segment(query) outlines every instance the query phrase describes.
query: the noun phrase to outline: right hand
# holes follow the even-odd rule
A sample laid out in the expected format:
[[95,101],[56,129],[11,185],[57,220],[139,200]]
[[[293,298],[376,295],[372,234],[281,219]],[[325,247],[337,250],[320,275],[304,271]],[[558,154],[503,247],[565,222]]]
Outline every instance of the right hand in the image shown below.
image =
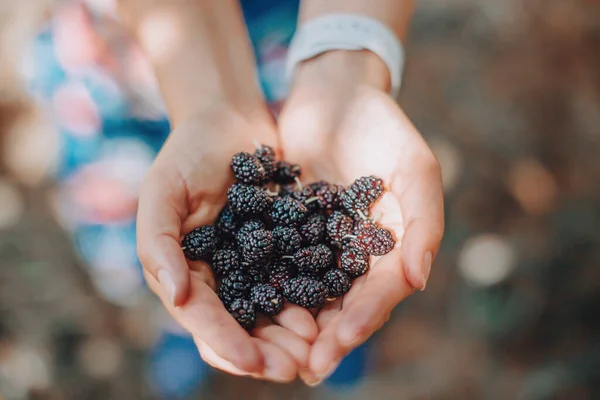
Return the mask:
[[309,312],[296,306],[288,306],[272,321],[264,321],[255,328],[252,337],[231,317],[215,293],[215,281],[209,266],[203,262],[190,262],[185,259],[180,245],[182,236],[196,227],[213,223],[226,201],[226,192],[233,179],[229,164],[232,155],[240,151],[253,152],[253,140],[277,148],[277,138],[272,119],[266,110],[242,114],[231,107],[218,106],[180,121],[172,132],[143,183],[140,195],[137,225],[138,251],[149,286],[161,299],[169,312],[194,338],[202,358],[212,366],[231,373],[276,381],[289,381],[295,378],[300,368],[307,367],[309,350],[318,333],[316,324]]

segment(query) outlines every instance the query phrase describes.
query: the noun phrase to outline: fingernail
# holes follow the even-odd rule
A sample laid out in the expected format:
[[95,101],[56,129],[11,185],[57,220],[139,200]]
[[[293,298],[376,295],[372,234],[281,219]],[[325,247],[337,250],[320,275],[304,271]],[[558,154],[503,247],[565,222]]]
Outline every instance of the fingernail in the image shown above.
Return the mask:
[[173,279],[170,272],[166,269],[162,269],[157,273],[158,280],[163,289],[165,293],[168,297],[173,306],[175,302],[175,295],[176,287]]
[[421,271],[422,275],[422,280],[421,291],[425,290],[428,278],[430,273],[432,261],[432,254],[429,250],[425,255],[424,258]]
[[333,374],[339,365],[340,361],[333,363],[327,371],[326,373],[316,376],[317,380],[313,383],[308,386],[315,387],[319,385]]
[[299,375],[303,382],[308,386],[314,387],[315,386],[319,384],[320,382],[319,378],[308,369],[302,369],[299,371]]

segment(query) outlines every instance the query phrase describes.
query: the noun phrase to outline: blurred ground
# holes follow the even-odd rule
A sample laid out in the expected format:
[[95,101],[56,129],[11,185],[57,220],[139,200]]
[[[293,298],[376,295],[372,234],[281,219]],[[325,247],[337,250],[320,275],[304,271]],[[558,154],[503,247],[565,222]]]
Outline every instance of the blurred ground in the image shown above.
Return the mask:
[[[407,49],[409,58],[400,102],[431,144],[443,168],[448,229],[427,290],[407,300],[377,337],[370,355],[370,372],[364,384],[351,392],[335,393],[326,388],[311,391],[297,384],[284,387],[216,374],[195,398],[228,399],[365,399],[600,399],[600,225],[600,0],[458,0],[450,1],[420,0]],[[65,234],[53,220],[48,170],[52,168],[51,134],[28,109],[7,61],[0,72],[0,127],[4,142],[0,181],[0,399],[123,399],[154,398],[148,386],[144,360],[157,335],[157,322],[164,318],[150,295],[121,306],[114,306],[97,293]],[[0,26],[18,36],[27,24],[0,16]],[[11,36],[2,35],[2,60],[19,45]]]

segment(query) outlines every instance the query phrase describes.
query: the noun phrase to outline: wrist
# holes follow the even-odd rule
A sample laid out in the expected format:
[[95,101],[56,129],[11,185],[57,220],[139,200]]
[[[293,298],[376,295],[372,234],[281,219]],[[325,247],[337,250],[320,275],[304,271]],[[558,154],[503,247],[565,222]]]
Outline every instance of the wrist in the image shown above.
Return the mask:
[[292,89],[292,96],[297,92],[314,92],[319,95],[346,96],[362,87],[370,88],[388,92],[390,88],[390,74],[385,62],[370,50],[334,50],[326,52],[299,64],[296,69]]

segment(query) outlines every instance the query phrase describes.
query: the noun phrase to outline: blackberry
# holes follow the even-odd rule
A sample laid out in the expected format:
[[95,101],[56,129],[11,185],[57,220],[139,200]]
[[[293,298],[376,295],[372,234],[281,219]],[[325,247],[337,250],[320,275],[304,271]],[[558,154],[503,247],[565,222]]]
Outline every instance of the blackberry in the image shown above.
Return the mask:
[[267,178],[265,169],[261,162],[257,157],[245,152],[241,152],[236,154],[232,157],[230,165],[237,180],[240,182],[248,184],[261,184],[266,182]]
[[306,247],[299,250],[294,254],[294,260],[298,268],[299,273],[303,272],[310,273],[317,275],[331,267],[334,259],[332,251],[326,246],[322,244]]
[[344,192],[344,188],[342,186],[334,184],[326,184],[321,186],[315,191],[315,195],[318,199],[318,205],[321,209],[325,209],[329,210],[334,209],[341,207],[341,199]]
[[249,268],[247,272],[249,277],[250,277],[251,285],[255,285],[260,284],[267,283],[268,279],[268,276],[266,270],[262,267],[254,266]]
[[182,241],[182,247],[185,257],[192,261],[204,260],[211,256],[214,251],[216,250],[218,242],[217,237],[217,232],[214,226],[207,225],[209,226],[202,226],[194,229],[185,236]]
[[303,277],[308,278],[314,280],[321,281],[321,277],[317,274],[312,271],[308,271],[302,270],[304,271],[300,271],[297,275],[297,277]]
[[278,290],[281,290],[283,282],[292,278],[295,273],[295,267],[292,261],[288,259],[281,259],[272,264],[268,272],[268,282]]
[[329,296],[333,298],[340,297],[346,294],[350,290],[351,286],[351,279],[345,272],[340,269],[335,268],[328,271],[323,277],[322,281],[327,288],[329,293]]
[[245,235],[244,240],[239,243],[239,246],[243,262],[253,265],[266,262],[272,255],[274,250],[272,233],[265,229],[256,229]]
[[263,145],[254,152],[254,156],[260,161],[262,165],[265,170],[265,174],[267,179],[271,179],[275,170],[275,151],[269,146]]
[[222,277],[228,274],[234,270],[240,269],[240,262],[239,257],[237,251],[230,249],[224,249],[222,250],[217,250],[214,254],[212,260],[212,268],[214,272],[217,276]]
[[288,193],[288,196],[300,202],[306,206],[308,210],[313,211],[317,210],[319,207],[318,198],[315,197],[315,193],[308,185],[300,189],[297,188]]
[[280,184],[286,184],[294,182],[297,177],[298,179],[301,175],[301,169],[299,165],[293,164],[288,163],[283,161],[278,161],[275,165],[275,169],[273,177],[273,181]]
[[326,226],[327,234],[330,243],[335,246],[339,248],[343,248],[344,237],[353,233],[353,222],[352,218],[351,218],[340,211],[334,211],[328,218]]
[[303,220],[308,211],[304,205],[296,200],[289,197],[277,198],[272,207],[270,214],[272,220],[275,225],[286,226],[295,226]]
[[276,315],[280,313],[284,305],[284,299],[282,295],[278,293],[277,289],[273,286],[268,284],[255,285],[251,290],[250,299],[257,310],[267,315]]
[[328,296],[328,291],[326,287],[322,282],[306,277],[297,277],[288,280],[283,283],[283,293],[285,298],[292,303],[308,309],[322,307],[325,303]]
[[239,225],[238,220],[231,210],[227,204],[221,211],[217,219],[216,226],[219,236],[220,240],[230,240],[234,238]]
[[246,296],[251,286],[251,281],[249,275],[245,271],[237,270],[233,270],[222,279],[219,289],[219,296],[223,295],[229,304],[230,303],[237,298],[242,298]]
[[227,194],[228,201],[232,212],[237,215],[253,215],[261,213],[263,211],[271,204],[272,200],[268,195],[266,191],[258,187],[239,183],[235,183],[229,188]]
[[289,255],[295,253],[301,246],[302,238],[300,234],[296,229],[290,227],[278,226],[272,232],[273,239],[276,252],[281,255]]
[[392,233],[386,229],[373,226],[368,226],[359,231],[356,239],[351,242],[351,247],[356,247],[363,250],[370,255],[377,256],[382,256],[390,252],[393,248],[396,242]]
[[233,317],[245,330],[249,331],[255,326],[256,322],[256,313],[253,305],[250,301],[243,299],[238,299],[232,302],[228,308],[229,312]]
[[265,225],[262,221],[255,219],[245,222],[238,231],[236,235],[236,241],[239,247],[245,239],[246,241],[245,236],[250,233],[256,230],[261,229],[265,229]]
[[234,250],[236,249],[236,245],[234,241],[232,240],[223,240],[220,244],[220,249],[227,250]]
[[354,223],[353,230],[353,235],[359,235],[362,230],[367,228],[376,227],[377,227],[374,222],[368,219],[359,219]]
[[326,181],[323,180],[319,181],[313,182],[308,185],[315,193],[323,187],[326,186],[331,185]]
[[351,277],[354,278],[364,275],[368,271],[370,266],[370,262],[368,254],[358,249],[354,248],[350,248],[341,253],[340,260],[340,265],[341,269]]
[[367,210],[376,200],[380,198],[383,192],[383,183],[381,179],[373,176],[368,176],[366,177],[362,177],[356,180],[350,185],[349,185],[341,196],[342,204],[346,211],[352,215],[356,214],[357,210]]
[[326,220],[324,216],[320,214],[312,214],[307,217],[306,221],[299,226],[298,230],[302,238],[303,243],[306,245],[315,245],[323,242],[325,238],[326,228]]

